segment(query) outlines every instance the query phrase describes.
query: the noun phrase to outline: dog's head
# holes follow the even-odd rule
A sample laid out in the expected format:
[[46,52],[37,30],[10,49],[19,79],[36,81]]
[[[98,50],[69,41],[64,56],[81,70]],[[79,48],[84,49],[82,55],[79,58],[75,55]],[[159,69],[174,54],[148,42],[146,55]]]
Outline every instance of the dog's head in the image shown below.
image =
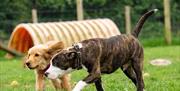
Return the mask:
[[63,50],[56,54],[51,60],[50,66],[46,72],[45,73],[46,76],[51,79],[55,79],[64,75],[65,74],[67,74],[78,68],[79,65],[76,64],[81,64],[77,62],[80,62],[80,54],[78,50],[79,50],[80,47],[81,49],[82,45],[81,44],[77,44],[77,45]]
[[50,62],[50,60],[52,56],[55,51],[59,51],[63,49],[64,47],[63,43],[62,42],[58,42],[50,46],[45,45],[41,44],[43,45],[37,45],[29,49],[28,54],[26,58],[25,64],[26,64],[28,68],[33,69],[37,69],[42,70],[46,69],[46,68]]

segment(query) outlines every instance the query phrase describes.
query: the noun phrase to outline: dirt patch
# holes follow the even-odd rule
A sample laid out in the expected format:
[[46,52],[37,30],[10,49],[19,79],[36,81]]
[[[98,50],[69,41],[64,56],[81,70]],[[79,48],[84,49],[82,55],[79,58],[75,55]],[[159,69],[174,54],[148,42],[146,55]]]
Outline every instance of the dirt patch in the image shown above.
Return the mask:
[[166,59],[155,59],[151,61],[150,60],[150,64],[157,66],[166,66],[171,64],[171,61]]

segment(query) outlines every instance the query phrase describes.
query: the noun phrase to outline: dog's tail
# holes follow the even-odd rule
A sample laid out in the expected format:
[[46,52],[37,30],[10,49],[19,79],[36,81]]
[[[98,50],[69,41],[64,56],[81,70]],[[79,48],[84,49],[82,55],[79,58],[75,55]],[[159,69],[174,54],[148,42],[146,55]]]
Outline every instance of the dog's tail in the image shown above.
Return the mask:
[[132,33],[131,34],[136,37],[138,37],[139,33],[141,30],[141,29],[147,18],[158,11],[158,9],[154,9],[152,10],[151,10],[143,15],[139,20],[134,29]]

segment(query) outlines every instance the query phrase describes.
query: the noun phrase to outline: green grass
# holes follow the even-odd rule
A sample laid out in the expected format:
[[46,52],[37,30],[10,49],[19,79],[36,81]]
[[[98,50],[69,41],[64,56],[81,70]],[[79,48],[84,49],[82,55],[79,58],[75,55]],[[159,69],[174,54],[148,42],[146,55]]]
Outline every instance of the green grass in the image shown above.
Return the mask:
[[[149,47],[162,46],[166,46],[165,39],[161,36],[162,37],[157,36],[159,37],[155,36],[157,37],[153,36],[149,38],[139,38],[141,43],[142,43],[144,47]],[[174,36],[172,37],[172,41],[171,45],[180,45],[180,37],[178,36]]]
[[[144,72],[146,72],[150,74],[150,76],[144,78],[145,82],[145,87],[146,91],[180,91],[180,46],[163,46],[159,47],[145,47],[145,55],[144,68]],[[19,58],[8,60],[2,57],[6,53],[0,53],[0,57],[1,55],[0,62],[0,91],[34,91],[34,82],[35,84],[34,72],[30,70],[23,68],[22,64],[22,60]],[[103,82],[104,87],[106,91],[137,91],[134,89],[136,89],[132,82],[123,74],[121,70],[117,70],[115,73],[108,75],[104,75],[102,76]],[[172,64],[168,66],[158,66],[160,67],[149,65],[150,60],[155,59],[157,58],[164,58],[172,61]],[[72,76],[72,84],[74,84],[85,77],[88,73],[83,70],[79,70],[81,71],[76,71],[72,73],[71,78]],[[82,91],[95,91],[95,89],[94,84],[92,84],[88,86]],[[47,81],[46,91],[54,91],[51,84]],[[10,83],[15,80],[19,82],[19,86],[14,87],[10,86]]]

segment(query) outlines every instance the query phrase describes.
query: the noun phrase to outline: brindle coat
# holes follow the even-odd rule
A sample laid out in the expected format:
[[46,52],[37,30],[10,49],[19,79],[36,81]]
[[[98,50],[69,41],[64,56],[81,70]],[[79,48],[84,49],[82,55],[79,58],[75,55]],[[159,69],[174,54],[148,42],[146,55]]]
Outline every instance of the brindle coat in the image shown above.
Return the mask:
[[119,35],[104,39],[105,38],[97,38],[85,40],[80,42],[81,45],[82,43],[82,48],[78,48],[78,45],[74,45],[73,47],[66,50],[63,50],[56,55],[52,60],[52,65],[60,68],[61,69],[66,70],[69,68],[75,69],[79,69],[82,68],[82,65],[86,67],[89,74],[89,75],[82,80],[86,82],[87,83],[95,83],[95,84],[97,91],[103,91],[103,88],[101,84],[101,74],[105,73],[108,74],[112,73],[118,69],[119,68],[121,68],[128,78],[130,78],[137,88],[137,91],[143,91],[144,85],[143,76],[142,78],[143,60],[144,55],[143,50],[143,48],[139,42],[137,38],[140,31],[146,19],[156,11],[157,10],[151,10],[143,15],[137,24],[136,28],[135,29],[132,34],[124,35],[126,34]]

